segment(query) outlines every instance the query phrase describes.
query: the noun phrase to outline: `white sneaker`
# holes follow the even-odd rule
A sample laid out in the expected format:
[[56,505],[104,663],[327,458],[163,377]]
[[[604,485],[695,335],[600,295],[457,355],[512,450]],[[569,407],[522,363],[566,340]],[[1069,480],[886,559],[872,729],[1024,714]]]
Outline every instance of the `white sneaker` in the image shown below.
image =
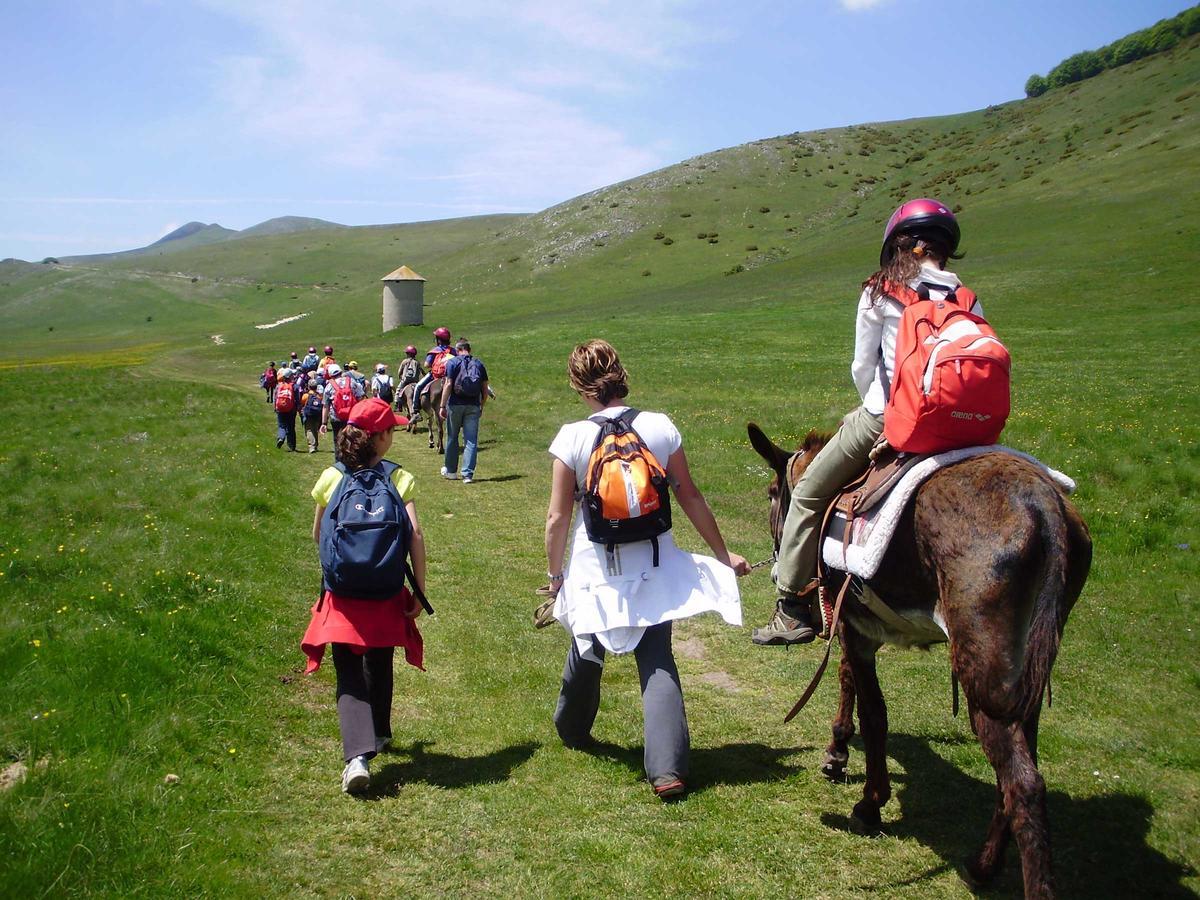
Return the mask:
[[342,779],[342,790],[347,793],[363,793],[370,784],[370,775],[367,762],[361,755],[351,760],[344,769]]
[[461,481],[465,484],[469,484],[473,482],[472,476],[463,476]]
[[392,737],[381,737],[376,739],[376,752],[381,753],[391,745],[392,741]]
[[460,476],[456,473],[450,473],[444,465],[440,470],[441,476],[449,480],[457,480]]

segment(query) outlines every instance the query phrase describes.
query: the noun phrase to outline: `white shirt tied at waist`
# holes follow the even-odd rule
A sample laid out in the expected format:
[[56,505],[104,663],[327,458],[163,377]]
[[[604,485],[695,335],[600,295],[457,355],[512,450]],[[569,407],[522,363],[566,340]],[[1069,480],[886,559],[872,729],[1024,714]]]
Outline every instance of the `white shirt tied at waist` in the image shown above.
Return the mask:
[[[734,570],[710,557],[687,553],[675,545],[671,531],[659,536],[659,565],[654,567],[651,541],[615,545],[610,564],[605,546],[590,541],[577,504],[569,561],[553,614],[574,637],[581,656],[595,663],[603,662],[593,651],[594,640],[611,653],[626,653],[636,649],[647,627],[707,612],[717,612],[728,624],[742,625],[740,598]],[[581,484],[599,427],[595,422],[585,420],[564,425],[550,446],[550,453],[576,472],[577,484]],[[662,465],[682,444],[682,439],[667,415],[641,411],[632,425]],[[626,407],[613,407],[604,413],[616,417]]]

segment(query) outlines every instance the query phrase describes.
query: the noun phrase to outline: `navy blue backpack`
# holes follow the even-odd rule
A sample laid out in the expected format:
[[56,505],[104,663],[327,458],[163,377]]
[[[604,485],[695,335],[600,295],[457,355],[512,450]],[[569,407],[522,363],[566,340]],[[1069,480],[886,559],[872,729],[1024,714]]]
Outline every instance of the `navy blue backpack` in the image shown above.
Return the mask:
[[392,478],[399,465],[385,460],[373,466],[349,472],[341,462],[334,465],[344,475],[325,509],[321,524],[319,553],[326,588],[334,593],[352,598],[385,599],[396,595],[404,588],[406,580],[428,613],[434,611],[417,585],[408,561],[413,527]]

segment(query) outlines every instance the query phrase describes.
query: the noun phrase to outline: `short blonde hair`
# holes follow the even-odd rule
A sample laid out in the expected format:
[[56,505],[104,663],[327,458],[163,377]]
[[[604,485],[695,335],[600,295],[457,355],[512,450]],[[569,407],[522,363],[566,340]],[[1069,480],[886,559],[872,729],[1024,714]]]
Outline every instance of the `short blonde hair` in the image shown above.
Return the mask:
[[568,364],[568,375],[571,386],[583,396],[604,404],[626,397],[629,393],[628,374],[621,364],[616,350],[604,339],[594,339],[576,346],[570,356]]

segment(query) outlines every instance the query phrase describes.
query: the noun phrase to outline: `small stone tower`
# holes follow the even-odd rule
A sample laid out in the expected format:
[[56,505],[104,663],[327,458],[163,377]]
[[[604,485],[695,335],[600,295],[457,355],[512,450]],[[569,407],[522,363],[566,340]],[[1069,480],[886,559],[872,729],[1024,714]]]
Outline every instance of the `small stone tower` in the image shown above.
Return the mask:
[[387,332],[402,325],[423,325],[423,292],[425,279],[406,265],[403,265],[381,279],[384,283],[382,295],[382,331]]

